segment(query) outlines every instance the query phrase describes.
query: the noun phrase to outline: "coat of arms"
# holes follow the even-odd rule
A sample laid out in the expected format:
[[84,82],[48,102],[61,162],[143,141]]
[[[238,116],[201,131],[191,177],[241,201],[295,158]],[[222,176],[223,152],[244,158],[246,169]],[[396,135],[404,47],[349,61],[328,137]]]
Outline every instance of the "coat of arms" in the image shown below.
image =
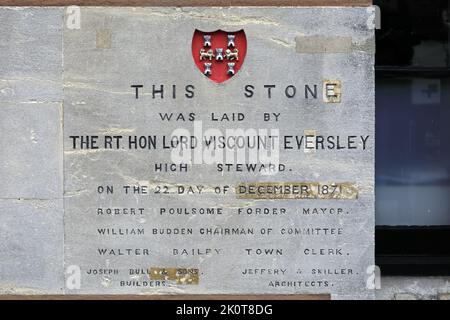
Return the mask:
[[214,82],[221,83],[229,79],[237,73],[242,66],[246,53],[247,45],[245,31],[241,30],[234,32],[227,32],[220,30],[212,32],[206,32],[195,30],[192,42],[192,52],[193,58],[197,66],[202,73]]

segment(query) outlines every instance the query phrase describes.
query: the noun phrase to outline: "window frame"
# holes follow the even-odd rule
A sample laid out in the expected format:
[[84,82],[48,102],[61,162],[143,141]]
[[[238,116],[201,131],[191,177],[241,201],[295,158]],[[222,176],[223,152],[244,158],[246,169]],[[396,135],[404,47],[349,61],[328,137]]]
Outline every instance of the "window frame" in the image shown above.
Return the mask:
[[443,225],[441,226],[376,226],[375,233],[375,241],[376,263],[380,268],[382,275],[403,276],[450,276],[450,225]]
[[[450,225],[420,226],[397,226],[375,225],[375,259],[376,263],[380,268],[382,275],[399,276],[450,276]],[[393,66],[375,65],[375,79],[397,77],[440,78],[450,78],[450,67],[425,67],[403,66]],[[374,82],[376,87],[377,81]]]

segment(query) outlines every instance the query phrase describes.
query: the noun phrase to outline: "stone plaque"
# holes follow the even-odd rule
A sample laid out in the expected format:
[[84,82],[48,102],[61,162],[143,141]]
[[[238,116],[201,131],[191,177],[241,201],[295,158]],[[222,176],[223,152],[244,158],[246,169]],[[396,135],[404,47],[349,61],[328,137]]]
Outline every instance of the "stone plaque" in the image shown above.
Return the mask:
[[76,7],[34,8],[0,8],[0,30],[1,174],[1,253],[9,258],[0,262],[1,290],[5,293],[132,294],[330,294],[335,299],[372,297],[371,283],[374,261],[374,40],[372,11],[364,7],[293,7],[171,8]]

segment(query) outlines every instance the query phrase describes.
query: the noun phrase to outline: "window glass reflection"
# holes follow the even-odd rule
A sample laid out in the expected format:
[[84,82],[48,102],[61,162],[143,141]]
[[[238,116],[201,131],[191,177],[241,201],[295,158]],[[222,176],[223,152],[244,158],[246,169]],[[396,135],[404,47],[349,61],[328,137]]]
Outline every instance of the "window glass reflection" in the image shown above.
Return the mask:
[[377,77],[376,100],[376,203],[377,215],[377,225],[450,225],[450,78],[419,78],[411,76],[384,77]]

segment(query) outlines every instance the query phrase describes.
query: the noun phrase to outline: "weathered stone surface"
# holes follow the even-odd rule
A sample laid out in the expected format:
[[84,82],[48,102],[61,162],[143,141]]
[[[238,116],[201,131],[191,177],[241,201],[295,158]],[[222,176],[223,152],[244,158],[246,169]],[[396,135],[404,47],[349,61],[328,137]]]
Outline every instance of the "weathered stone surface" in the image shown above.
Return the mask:
[[[369,13],[363,8],[81,8],[81,29],[63,27],[63,8],[0,9],[0,17],[8,16],[7,25],[21,41],[7,49],[7,59],[0,62],[0,79],[5,80],[0,111],[7,115],[1,129],[12,133],[0,142],[10,152],[4,157],[9,166],[2,167],[10,185],[0,189],[4,207],[14,213],[20,210],[17,220],[8,215],[0,224],[6,230],[17,230],[17,223],[26,221],[23,231],[30,234],[38,220],[43,223],[31,242],[24,241],[20,250],[14,249],[23,233],[8,238],[1,248],[12,256],[11,262],[0,262],[7,278],[1,284],[6,288],[32,288],[43,291],[53,291],[65,286],[61,277],[65,270],[81,270],[80,286],[76,285],[76,273],[69,273],[67,280],[74,280],[75,285],[63,288],[65,293],[134,293],[145,294],[178,293],[238,294],[253,293],[331,293],[333,298],[372,298],[373,292],[367,289],[367,268],[374,264],[374,181],[374,94],[373,51],[364,49],[367,43],[373,43],[373,31],[368,23]],[[186,172],[154,172],[155,163],[172,163],[174,155],[170,150],[74,149],[70,137],[76,135],[98,135],[100,140],[106,135],[170,137],[178,128],[193,133],[194,122],[161,122],[159,112],[193,112],[202,123],[202,130],[219,129],[224,135],[226,129],[276,129],[280,135],[302,135],[312,131],[315,135],[370,136],[365,149],[359,141],[356,150],[281,150],[280,160],[289,170],[270,175],[244,172],[218,172],[215,165],[196,164]],[[209,31],[221,29],[230,31],[244,29],[248,45],[246,58],[242,68],[233,78],[222,84],[215,84],[201,74],[192,59],[191,42],[194,29]],[[358,196],[324,199],[237,199],[233,186],[252,182],[323,183],[347,183],[358,188]],[[351,48],[342,52],[298,53],[298,41],[317,36],[351,38]],[[174,191],[179,184],[187,186],[204,185],[204,194],[187,195],[167,194],[125,195],[121,186],[148,186],[152,192],[160,185]],[[30,254],[39,271],[55,277],[45,285],[38,279],[34,282],[12,268],[39,244],[44,256]],[[211,208],[223,208],[222,215],[160,215],[160,208]],[[292,228],[342,228],[342,235],[281,235],[281,229]],[[202,235],[198,228],[238,228],[256,229],[255,235]],[[322,101],[324,81],[340,81],[342,96],[333,103]],[[176,283],[174,268],[197,268],[199,273],[191,285]],[[98,208],[145,208],[143,215],[98,215]],[[210,114],[245,112],[244,122],[211,122]],[[152,85],[178,86],[177,99],[169,92],[164,99],[152,98]],[[257,215],[237,214],[239,209],[284,208],[287,213],[276,215]],[[51,33],[42,43],[43,51],[13,56],[16,51],[27,49],[39,38],[35,33]],[[160,287],[145,270],[166,268],[171,277]],[[343,214],[302,215],[303,208],[343,208]],[[155,235],[152,230],[193,228],[193,235]],[[13,170],[11,166],[24,155],[35,155],[29,168],[22,164]],[[318,98],[303,98],[305,85],[318,86]],[[280,122],[263,121],[263,112],[281,112]],[[249,270],[286,270],[284,274],[242,274]],[[64,173],[64,238],[62,233],[61,180]],[[183,89],[187,85],[195,86],[195,98],[186,100]],[[297,86],[297,97],[287,99],[284,90],[289,85]],[[120,230],[145,229],[145,234],[119,236]],[[230,186],[230,192],[220,196],[214,193],[214,186]],[[256,249],[282,250],[283,254],[255,254]],[[254,96],[250,99],[245,96],[244,86],[254,85]],[[136,99],[132,84],[143,84],[140,99]],[[277,85],[270,100],[264,88],[267,84]],[[114,194],[98,193],[99,187],[114,186]],[[174,255],[174,250],[193,249],[196,254]],[[36,215],[42,197],[46,215]],[[18,188],[27,180],[32,180],[34,185]],[[115,230],[115,234],[101,234],[99,230]],[[99,250],[114,250],[115,254],[100,254]],[[9,140],[20,146],[16,149],[7,144]],[[31,198],[21,202],[8,198]],[[19,115],[23,110],[28,112],[23,120]],[[271,236],[260,233],[272,229]],[[0,33],[1,37],[12,37],[7,33]],[[18,83],[9,81],[21,76]],[[272,286],[275,281],[285,285]],[[63,151],[64,167],[60,162]]]
[[0,20],[2,27],[0,31],[0,102],[10,101],[15,102],[54,102],[62,100],[62,34],[63,8],[36,8],[2,7],[0,11]]
[[1,180],[0,189],[0,253],[2,257],[0,264],[0,292],[14,294],[39,294],[62,293],[64,285],[63,264],[63,246],[64,232],[63,228],[62,143],[62,8],[8,8],[2,7],[0,11],[0,173]]
[[441,293],[438,295],[438,299],[441,300],[450,300],[450,293]]
[[[283,150],[280,159],[291,171],[269,176],[251,173],[218,173],[213,165],[202,164],[185,173],[152,173],[152,164],[170,162],[170,150],[77,150],[65,143],[65,181],[66,263],[82,267],[82,285],[78,292],[151,293],[332,293],[334,298],[370,297],[372,292],[366,289],[366,268],[373,264],[373,144],[364,152],[294,152]],[[170,135],[177,128],[192,130],[193,123],[160,122],[158,112],[196,112],[204,130],[211,128],[278,128],[281,134],[302,134],[305,129],[325,134],[373,134],[374,113],[373,90],[373,54],[362,51],[308,54],[295,51],[298,35],[313,35],[350,37],[354,43],[365,43],[373,40],[373,31],[366,27],[366,9],[256,9],[234,8],[225,9],[123,8],[99,9],[82,9],[82,29],[64,31],[65,141],[74,135]],[[218,197],[212,192],[195,196],[162,195],[128,196],[121,193],[120,186],[140,184],[154,188],[159,185],[200,184],[207,186],[228,185],[254,181],[336,181],[355,182],[360,190],[358,200],[318,200],[307,203],[297,200],[268,200],[236,199],[233,193]],[[202,75],[192,61],[191,42],[194,30],[238,30],[242,28],[246,31],[248,47],[244,65],[237,75],[225,83],[217,85]],[[153,268],[197,268],[201,271],[199,285],[177,285],[168,281],[169,286],[145,287],[149,275],[130,275],[128,270]],[[152,228],[192,228],[196,230],[202,227],[235,227],[274,228],[276,234],[270,236],[206,236],[194,231],[194,235],[153,235]],[[328,105],[320,100],[306,100],[300,97],[304,85],[339,78],[343,87],[342,103]],[[278,229],[289,226],[345,227],[345,232],[341,237],[281,236]],[[215,207],[223,207],[224,215],[179,217],[159,215],[159,207]],[[195,99],[185,100],[181,91],[178,98],[152,99],[151,86],[161,84],[169,90],[174,83],[182,90],[187,83],[195,86]],[[105,217],[96,215],[97,207],[124,207],[146,207],[147,213],[137,217]],[[348,216],[300,216],[300,208],[314,206],[332,207],[337,205],[343,206],[352,213]],[[276,207],[286,207],[289,213],[283,217],[256,217],[237,215],[237,208]],[[245,112],[247,119],[244,123],[212,123],[207,119],[211,112]],[[98,249],[149,248],[150,256],[99,255]],[[98,228],[144,228],[146,233],[141,236],[98,235]],[[219,255],[172,256],[173,248],[223,250]],[[248,268],[287,268],[287,275],[241,275]],[[341,248],[344,256],[304,256],[304,249]],[[247,248],[284,248],[283,256],[245,255]],[[315,281],[315,287],[270,287],[270,281]],[[312,269],[352,268],[354,275],[312,275]],[[89,269],[118,268],[119,275],[88,276]],[[282,112],[280,123],[262,122],[262,112]],[[301,93],[294,100],[284,97],[284,87],[295,84]],[[114,196],[96,193],[99,185],[112,185],[116,189]],[[276,84],[278,90],[268,100],[263,89],[264,84]],[[255,88],[255,98],[246,99],[242,88],[251,83]],[[136,99],[131,84],[143,84],[141,99]],[[129,286],[120,285],[123,280],[142,284]]]
[[416,295],[415,295],[411,293],[396,293],[394,296],[394,300],[418,300]]
[[63,261],[63,200],[23,199],[19,200],[7,199],[9,200],[0,199],[1,220],[0,227],[0,254],[2,258],[0,265],[0,294],[63,294],[64,284]]
[[38,103],[34,104],[2,102],[0,109],[0,126],[1,130],[0,145],[1,150],[0,157],[0,175],[2,179],[0,186],[0,197],[5,198],[17,198],[50,200],[62,199],[62,129],[62,114],[61,103]]
[[383,300],[392,300],[402,298],[413,298],[419,300],[435,300],[444,298],[449,295],[450,289],[450,277],[444,277],[410,276],[382,276],[381,281],[381,287],[376,292],[376,299]]

